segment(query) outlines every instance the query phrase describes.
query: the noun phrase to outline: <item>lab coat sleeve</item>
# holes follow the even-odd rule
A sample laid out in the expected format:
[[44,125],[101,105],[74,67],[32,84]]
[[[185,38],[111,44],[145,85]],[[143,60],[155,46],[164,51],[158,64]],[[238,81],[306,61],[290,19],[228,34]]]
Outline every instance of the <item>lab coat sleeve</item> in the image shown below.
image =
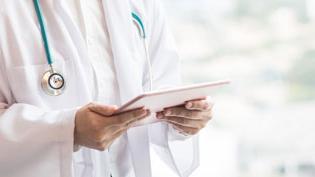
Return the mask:
[[[173,36],[167,25],[164,13],[158,0],[151,0],[152,4],[151,13],[152,14],[149,18],[151,23],[149,30],[149,52],[153,69],[153,88],[158,89],[177,86],[181,83],[180,63]],[[198,140],[198,136],[185,137],[176,131],[167,123],[158,123],[150,126],[149,130],[150,140],[152,144],[156,145],[155,149],[163,161],[167,164],[182,177],[187,177],[199,166]]]
[[27,104],[19,103],[15,103],[9,87],[9,83],[5,74],[5,68],[0,56],[0,165],[0,176],[5,176],[9,177],[14,176],[32,177],[43,176],[44,173],[46,176],[63,177],[67,177],[71,176],[71,163],[73,147],[73,141],[74,119],[75,110],[44,111],[37,107]]

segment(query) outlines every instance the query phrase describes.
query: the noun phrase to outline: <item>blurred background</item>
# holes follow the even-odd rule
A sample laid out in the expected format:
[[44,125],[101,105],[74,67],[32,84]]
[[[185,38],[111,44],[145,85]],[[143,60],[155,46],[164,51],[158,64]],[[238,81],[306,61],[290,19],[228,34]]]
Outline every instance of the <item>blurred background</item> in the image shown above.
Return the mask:
[[[232,80],[232,84],[213,94],[215,102],[215,117],[210,126],[201,132],[200,138],[201,164],[197,171],[191,176],[196,177],[315,177],[315,0],[163,0],[169,23],[175,36],[183,66],[183,76],[185,84],[226,79]],[[154,169],[157,177],[165,176],[169,177],[176,176],[154,157],[159,168]]]

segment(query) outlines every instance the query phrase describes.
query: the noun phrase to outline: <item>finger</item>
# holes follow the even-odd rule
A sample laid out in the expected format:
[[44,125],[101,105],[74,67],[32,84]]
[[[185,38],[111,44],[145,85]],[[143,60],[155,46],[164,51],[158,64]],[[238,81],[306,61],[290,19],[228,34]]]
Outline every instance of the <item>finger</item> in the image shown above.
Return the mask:
[[197,134],[197,133],[201,130],[197,128],[193,128],[180,125],[173,124],[173,128],[180,133],[184,134],[193,135]]
[[112,135],[111,139],[109,141],[111,142],[115,140],[119,137],[125,133],[126,133],[127,129],[122,129],[124,130],[119,131]]
[[92,111],[102,115],[105,116],[110,116],[119,108],[115,105],[105,105],[97,103],[91,103],[88,105],[88,109]]
[[213,103],[208,100],[204,100],[206,99],[202,100],[198,100],[190,101],[186,102],[185,107],[186,109],[191,110],[197,110],[204,111],[211,110],[213,106]]
[[128,112],[127,112],[114,116],[113,117],[113,125],[122,126],[127,126],[131,123],[135,121],[138,121],[143,119],[150,115],[150,111],[143,108],[140,109],[135,110]]
[[125,127],[120,127],[114,131],[116,133],[112,133],[112,135],[108,138],[103,140],[105,141],[105,140],[109,141],[113,141],[117,138],[124,133],[126,133],[128,129],[132,128],[133,126],[133,124],[129,124],[129,126]]
[[[127,112],[123,113],[118,116],[113,116],[107,119],[103,119],[106,126],[104,127],[103,132],[107,135],[104,139],[109,136],[116,133],[117,132],[133,126],[139,121],[140,121],[151,114],[150,113],[148,110],[143,110],[147,113],[145,114],[139,118],[138,117],[140,116],[136,116],[135,118],[130,116]],[[136,112],[133,114],[138,114],[139,110],[141,113],[141,109],[132,112]]]
[[116,134],[116,133],[121,131],[125,131],[132,127],[134,127],[137,122],[142,120],[142,118],[138,118],[140,119],[133,120],[131,121],[127,124],[123,126],[121,125],[114,125],[107,128],[108,132],[112,132],[109,134]]
[[206,114],[207,113],[195,110],[188,110],[183,107],[174,107],[172,108],[168,108],[163,111],[164,116],[168,117],[169,116],[174,117],[181,117],[189,119],[204,119],[204,117]]
[[185,127],[196,128],[200,129],[205,127],[206,121],[199,120],[185,119],[187,118],[177,117],[166,117],[162,119],[165,121],[171,123],[175,125],[183,126]]
[[158,119],[162,119],[164,116],[163,110],[162,112],[157,112],[155,117]]
[[126,131],[120,131],[107,138],[102,141],[101,144],[100,143],[97,149],[101,151],[103,151],[110,147],[113,142],[118,138],[123,135]]

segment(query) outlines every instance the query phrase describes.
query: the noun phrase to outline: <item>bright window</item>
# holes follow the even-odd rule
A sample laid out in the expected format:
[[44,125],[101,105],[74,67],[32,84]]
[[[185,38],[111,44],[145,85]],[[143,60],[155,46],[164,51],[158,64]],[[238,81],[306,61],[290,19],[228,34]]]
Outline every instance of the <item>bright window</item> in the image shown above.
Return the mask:
[[[234,83],[212,96],[216,103],[215,110],[215,117],[208,128],[201,132],[201,166],[192,177],[315,177],[315,0],[164,0],[169,24],[174,32],[183,64],[183,76],[185,83],[195,83],[229,78]],[[161,167],[158,174],[170,177],[171,174],[166,167]]]

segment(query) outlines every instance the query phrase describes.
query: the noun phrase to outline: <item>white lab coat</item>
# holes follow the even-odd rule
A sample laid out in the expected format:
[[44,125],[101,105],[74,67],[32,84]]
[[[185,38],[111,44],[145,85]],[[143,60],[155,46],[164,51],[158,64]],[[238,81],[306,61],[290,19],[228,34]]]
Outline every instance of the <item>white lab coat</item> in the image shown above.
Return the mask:
[[[48,31],[55,69],[63,73],[66,80],[66,90],[61,96],[55,97],[46,95],[41,89],[40,82],[42,75],[48,68],[38,23],[34,9],[32,0],[0,0],[0,157],[0,176],[11,177],[68,177],[73,176],[73,164],[77,156],[84,157],[81,161],[86,161],[92,158],[93,150],[82,148],[78,153],[73,153],[74,114],[79,107],[95,100],[95,74],[89,60],[86,48],[86,40],[69,15],[69,10],[62,0],[50,0],[40,1],[48,27]],[[153,67],[154,89],[169,87],[179,84],[180,80],[178,57],[174,45],[173,39],[165,24],[165,20],[161,11],[158,0],[103,0],[104,10],[112,47],[121,101],[123,103],[144,91],[148,86],[147,69],[144,65],[143,46],[137,30],[133,25],[130,13],[134,11],[141,15],[147,29],[150,56]],[[173,141],[182,137],[178,136],[164,123],[157,124],[130,129],[127,134],[128,140],[128,146],[131,156],[134,172],[137,177],[147,177],[151,176],[149,145],[155,148],[162,159],[181,176],[189,176],[198,165],[198,149],[196,136],[182,141]]]

